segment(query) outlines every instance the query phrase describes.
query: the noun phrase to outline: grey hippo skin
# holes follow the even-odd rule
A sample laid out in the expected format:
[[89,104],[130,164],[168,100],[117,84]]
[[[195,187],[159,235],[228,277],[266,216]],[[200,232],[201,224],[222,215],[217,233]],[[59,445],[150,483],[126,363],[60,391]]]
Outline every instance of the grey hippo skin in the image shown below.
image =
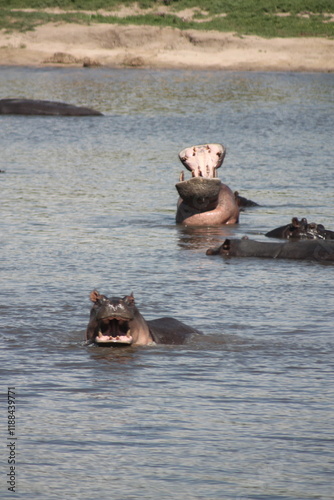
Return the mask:
[[176,217],[176,222],[188,226],[195,226],[229,224],[237,223],[239,219],[239,208],[235,198],[234,194],[229,187],[221,182],[217,177],[217,170],[223,162],[225,151],[224,147],[220,144],[207,144],[189,147],[183,150],[179,153],[179,157],[184,166],[191,172],[192,178],[188,180],[184,181],[184,172],[181,172],[180,178],[180,182],[176,184],[176,188],[180,196],[178,203]]
[[140,313],[135,304],[133,294],[122,298],[116,297],[109,298],[95,290],[90,293],[90,299],[93,303],[90,314],[90,319],[86,331],[86,340],[87,344],[95,344],[101,346],[130,346],[128,345],[140,346],[152,344],[184,344],[190,337],[202,333],[173,318],[167,317],[146,321]]
[[239,239],[226,239],[222,245],[216,248],[209,248],[206,253],[208,255],[219,255],[229,257],[256,257],[278,259],[285,259],[308,260],[319,261],[323,262],[328,261],[334,261],[334,241],[309,240],[281,242],[262,242],[251,240],[246,237]]
[[13,115],[35,115],[39,116],[43,115],[48,116],[103,116],[103,114],[98,111],[85,107],[80,107],[60,102],[43,100],[21,99],[0,99],[0,114]]
[[286,239],[313,239],[330,240],[334,240],[334,232],[327,229],[321,224],[312,223],[308,223],[307,219],[303,218],[299,221],[297,217],[293,217],[290,224],[276,228],[266,233],[265,236],[273,238]]
[[259,206],[259,204],[255,202],[244,197],[240,196],[238,191],[235,191],[234,194],[237,204],[240,208],[254,207]]

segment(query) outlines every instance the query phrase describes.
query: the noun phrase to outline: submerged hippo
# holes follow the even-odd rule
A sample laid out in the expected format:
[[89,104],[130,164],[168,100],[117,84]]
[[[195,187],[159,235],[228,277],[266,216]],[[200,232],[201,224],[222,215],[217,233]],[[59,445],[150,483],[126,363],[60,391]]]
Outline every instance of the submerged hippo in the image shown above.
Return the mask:
[[273,230],[266,233],[265,236],[274,238],[287,239],[311,239],[334,240],[334,231],[327,230],[322,224],[308,223],[307,219],[303,218],[299,221],[297,217],[293,217],[290,224],[276,228]]
[[0,114],[30,115],[63,116],[104,116],[101,112],[85,107],[80,107],[60,102],[43,100],[21,99],[0,99]]
[[257,257],[279,259],[293,259],[323,261],[334,261],[334,241],[305,240],[301,241],[275,242],[262,242],[251,240],[244,236],[242,239],[226,239],[222,245],[216,248],[209,248],[205,254],[210,255],[235,256],[238,257]]
[[195,334],[202,333],[173,318],[165,317],[154,320],[146,321],[140,313],[135,304],[133,294],[122,298],[114,297],[109,298],[95,290],[90,293],[90,299],[94,304],[91,309],[89,321],[86,332],[86,340],[88,344],[94,343],[100,346],[117,346],[159,344],[183,344],[188,339]]
[[221,182],[217,177],[217,169],[222,165],[226,151],[221,144],[207,144],[190,147],[183,150],[179,153],[179,157],[184,166],[191,172],[192,178],[185,181],[183,172],[181,172],[180,178],[180,182],[176,184],[176,188],[180,196],[177,207],[176,222],[181,224],[193,226],[227,224],[233,224],[238,222],[239,218],[239,208],[235,198],[234,194],[229,187]]
[[258,203],[257,203],[242,196],[241,197],[238,191],[235,191],[234,194],[235,198],[237,203],[240,208],[249,207],[254,207],[259,206]]

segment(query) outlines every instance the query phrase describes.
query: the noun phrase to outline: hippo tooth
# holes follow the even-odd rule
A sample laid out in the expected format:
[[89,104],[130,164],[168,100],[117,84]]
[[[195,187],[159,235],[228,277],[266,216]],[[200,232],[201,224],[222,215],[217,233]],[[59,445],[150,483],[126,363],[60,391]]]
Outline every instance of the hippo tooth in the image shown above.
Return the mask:
[[127,338],[128,337],[131,337],[131,333],[130,328],[126,333]]
[[103,337],[103,335],[101,331],[98,332],[98,337],[101,338]]

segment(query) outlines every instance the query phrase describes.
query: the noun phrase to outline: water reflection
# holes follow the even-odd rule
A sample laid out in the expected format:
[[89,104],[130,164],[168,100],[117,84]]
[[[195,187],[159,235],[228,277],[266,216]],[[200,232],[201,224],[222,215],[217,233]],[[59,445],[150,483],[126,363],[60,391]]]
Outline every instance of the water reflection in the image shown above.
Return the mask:
[[94,361],[101,362],[109,364],[110,363],[128,364],[133,362],[137,352],[138,348],[130,346],[126,347],[117,347],[113,346],[109,347],[103,347],[91,345],[91,346],[84,347],[90,359]]
[[178,225],[177,227],[178,241],[178,246],[185,250],[205,250],[209,247],[220,245],[224,239],[234,237],[236,233],[237,225],[214,226],[210,227],[194,227]]

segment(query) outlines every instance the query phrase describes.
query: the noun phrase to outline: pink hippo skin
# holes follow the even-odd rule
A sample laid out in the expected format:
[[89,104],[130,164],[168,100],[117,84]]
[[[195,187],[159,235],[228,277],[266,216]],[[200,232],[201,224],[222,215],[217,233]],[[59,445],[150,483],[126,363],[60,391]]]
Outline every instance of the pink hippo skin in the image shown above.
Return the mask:
[[192,178],[185,181],[183,172],[181,172],[180,181],[176,186],[180,196],[177,207],[176,222],[185,225],[194,226],[232,224],[238,223],[239,217],[239,207],[235,196],[229,187],[221,182],[217,177],[217,170],[223,162],[225,151],[224,147],[220,144],[208,144],[190,147],[183,150],[179,153],[179,157],[184,166],[191,172]]

